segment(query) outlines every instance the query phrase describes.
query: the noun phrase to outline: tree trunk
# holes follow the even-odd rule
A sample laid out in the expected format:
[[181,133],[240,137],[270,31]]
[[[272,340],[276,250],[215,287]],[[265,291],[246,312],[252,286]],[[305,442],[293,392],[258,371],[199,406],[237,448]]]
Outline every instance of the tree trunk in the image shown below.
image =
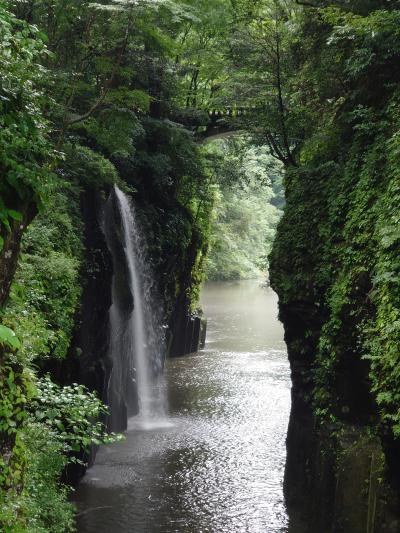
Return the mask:
[[14,220],[10,223],[11,231],[4,229],[0,233],[4,240],[4,244],[0,254],[0,308],[4,305],[8,297],[12,281],[16,270],[20,248],[20,244],[23,233],[36,214],[37,210],[36,205],[32,203],[20,205],[16,208],[22,215],[22,220],[18,221]]

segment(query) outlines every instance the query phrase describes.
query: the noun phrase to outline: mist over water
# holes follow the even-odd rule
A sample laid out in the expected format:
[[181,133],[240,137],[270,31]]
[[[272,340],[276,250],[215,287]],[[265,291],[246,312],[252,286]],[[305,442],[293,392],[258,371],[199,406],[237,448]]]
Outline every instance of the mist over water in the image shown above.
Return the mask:
[[286,451],[285,441],[290,408],[290,378],[282,327],[277,318],[277,298],[271,289],[262,288],[258,282],[208,283],[203,291],[202,302],[208,321],[208,336],[206,349],[198,354],[167,361],[166,376],[171,426],[147,431],[133,424],[128,430],[126,441],[100,449],[95,466],[89,469],[76,494],[78,505],[78,532],[83,533],[206,533],[267,533],[287,531],[287,520],[282,487]]

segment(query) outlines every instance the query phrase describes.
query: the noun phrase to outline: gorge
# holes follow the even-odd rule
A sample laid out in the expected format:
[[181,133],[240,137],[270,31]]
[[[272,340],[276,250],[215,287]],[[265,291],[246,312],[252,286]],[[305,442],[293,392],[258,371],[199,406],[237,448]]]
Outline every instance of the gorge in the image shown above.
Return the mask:
[[[400,280],[399,243],[400,157],[399,114],[400,1],[394,0],[125,0],[0,0],[0,530],[9,533],[59,533],[82,531],[190,532],[395,533],[400,532]],[[262,276],[263,286],[247,279]]]
[[90,468],[77,489],[74,499],[78,506],[78,531],[104,533],[114,529],[121,532],[142,531],[172,532],[211,531],[230,532],[244,530],[255,532],[263,530],[281,532],[286,531],[288,519],[286,515],[282,487],[285,452],[285,437],[290,407],[290,379],[282,328],[277,319],[277,299],[271,289],[263,288],[257,281],[211,282],[203,290],[201,302],[209,322],[208,340],[204,351],[184,357],[168,360],[166,365],[169,405],[168,419],[170,426],[154,426],[150,431],[137,424],[135,417],[131,419],[125,441],[105,448],[98,453],[94,467]]

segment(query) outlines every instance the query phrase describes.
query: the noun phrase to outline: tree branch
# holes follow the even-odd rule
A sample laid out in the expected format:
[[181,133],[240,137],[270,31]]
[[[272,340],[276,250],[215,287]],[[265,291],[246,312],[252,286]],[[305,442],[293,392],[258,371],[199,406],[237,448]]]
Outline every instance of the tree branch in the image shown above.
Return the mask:
[[281,58],[280,41],[280,37],[278,31],[276,31],[276,55],[277,59],[276,68],[276,79],[277,83],[278,99],[279,114],[281,125],[282,131],[282,135],[284,147],[286,154],[286,158],[289,164],[296,166],[296,163],[293,156],[290,146],[286,123],[286,111],[284,102],[283,97],[282,80],[281,71]]
[[[129,16],[121,49],[117,60],[114,64],[111,74],[107,82],[103,88],[100,95],[87,112],[73,119],[65,120],[61,128],[59,138],[57,144],[57,150],[59,150],[63,141],[65,134],[69,127],[80,122],[85,120],[91,116],[94,112],[104,101],[110,89],[127,47],[132,21],[132,15],[130,14]],[[74,90],[67,103],[67,107],[72,102]]]

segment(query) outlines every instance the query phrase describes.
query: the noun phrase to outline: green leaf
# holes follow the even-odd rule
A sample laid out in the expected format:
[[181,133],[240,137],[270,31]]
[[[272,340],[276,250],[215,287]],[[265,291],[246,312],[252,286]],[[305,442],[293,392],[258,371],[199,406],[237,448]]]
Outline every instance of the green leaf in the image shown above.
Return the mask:
[[21,222],[23,219],[22,215],[20,212],[10,209],[8,209],[7,212],[8,216],[17,221]]
[[16,350],[20,348],[21,344],[13,330],[12,330],[6,326],[0,325],[0,344],[2,344],[10,347],[11,348]]

